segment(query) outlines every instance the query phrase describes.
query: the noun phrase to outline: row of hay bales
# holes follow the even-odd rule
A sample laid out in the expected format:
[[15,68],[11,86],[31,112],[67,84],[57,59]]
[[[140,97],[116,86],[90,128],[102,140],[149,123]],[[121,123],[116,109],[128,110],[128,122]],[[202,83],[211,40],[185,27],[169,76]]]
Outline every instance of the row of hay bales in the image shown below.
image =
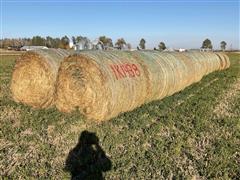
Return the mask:
[[34,107],[41,108],[49,107],[55,105],[61,112],[72,112],[77,108],[89,119],[100,121],[107,120],[118,115],[119,113],[133,110],[145,103],[163,98],[181,90],[195,82],[200,81],[203,76],[217,70],[223,70],[230,66],[229,58],[224,54],[220,53],[200,52],[188,52],[184,53],[149,51],[85,51],[77,54],[67,51],[50,49],[29,52],[25,54],[17,61],[12,78],[11,88],[14,99]]

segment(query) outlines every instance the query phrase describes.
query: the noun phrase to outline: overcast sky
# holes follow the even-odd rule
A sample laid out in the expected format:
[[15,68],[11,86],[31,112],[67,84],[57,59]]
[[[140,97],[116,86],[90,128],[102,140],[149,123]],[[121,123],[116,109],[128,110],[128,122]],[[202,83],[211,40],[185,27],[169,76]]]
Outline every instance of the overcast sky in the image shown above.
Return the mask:
[[212,41],[214,49],[218,49],[222,40],[227,41],[227,48],[239,48],[239,0],[225,0],[219,1],[207,0],[163,1],[146,1],[132,1],[105,1],[91,1],[91,2],[76,0],[65,1],[55,0],[27,0],[23,1],[19,0],[3,0],[1,4],[1,35],[3,38],[30,37],[36,35],[58,37],[65,35],[71,36],[76,35],[86,36],[93,40],[101,35],[105,35],[112,38],[115,43],[117,38],[122,37],[134,47],[138,45],[140,39],[145,37],[147,48],[157,47],[160,41],[164,41],[168,47],[177,48],[199,48],[204,39],[208,38]]

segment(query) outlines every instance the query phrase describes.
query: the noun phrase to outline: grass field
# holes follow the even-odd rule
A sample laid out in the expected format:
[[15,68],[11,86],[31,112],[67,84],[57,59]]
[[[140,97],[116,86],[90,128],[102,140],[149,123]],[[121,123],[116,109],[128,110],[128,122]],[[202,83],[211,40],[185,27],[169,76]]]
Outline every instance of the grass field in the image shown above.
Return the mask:
[[99,144],[111,162],[111,169],[103,174],[106,179],[194,179],[238,179],[240,175],[240,54],[234,53],[229,53],[231,64],[230,69],[219,72],[215,72],[205,77],[201,81],[170,97],[144,105],[131,112],[122,114],[108,122],[96,124],[87,121],[77,112],[70,114],[59,113],[55,108],[44,110],[36,110],[22,104],[16,103],[12,100],[9,85],[16,56],[7,55],[1,57],[0,64],[0,176],[5,177],[27,179],[31,178],[50,179],[63,179],[72,177],[65,167],[69,152],[77,145],[79,137],[84,130],[95,132],[99,140]]

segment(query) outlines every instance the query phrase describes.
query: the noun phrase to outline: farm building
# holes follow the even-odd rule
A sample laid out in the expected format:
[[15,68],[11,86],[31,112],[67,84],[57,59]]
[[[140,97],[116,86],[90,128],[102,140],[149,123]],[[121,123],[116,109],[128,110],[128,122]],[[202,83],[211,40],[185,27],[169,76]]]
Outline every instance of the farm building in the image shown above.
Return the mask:
[[48,49],[48,47],[44,46],[24,46],[19,49],[22,51],[27,51],[39,49]]
[[181,52],[186,52],[188,50],[181,48],[180,47],[178,51]]
[[[73,49],[76,50],[102,50],[104,45],[103,44],[99,39],[95,39],[95,40],[91,42],[90,40],[86,39],[81,39],[81,40],[74,45],[73,44]],[[107,48],[106,46],[106,48],[104,47],[106,50]]]
[[203,52],[209,52],[213,51],[213,49],[207,48],[200,48],[200,51]]
[[93,47],[92,43],[88,40],[87,39],[83,39],[81,40],[77,43],[74,45],[73,46],[74,50],[83,50],[92,49]]

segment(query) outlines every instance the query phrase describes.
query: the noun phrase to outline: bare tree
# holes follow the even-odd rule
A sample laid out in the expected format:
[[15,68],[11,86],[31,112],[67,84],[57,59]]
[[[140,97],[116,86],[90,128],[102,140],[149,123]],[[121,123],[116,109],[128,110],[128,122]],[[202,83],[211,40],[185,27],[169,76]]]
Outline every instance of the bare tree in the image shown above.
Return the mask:
[[112,39],[105,36],[100,36],[99,38],[99,42],[100,40],[102,42],[102,46],[105,46],[103,47],[102,48],[102,49],[106,49],[106,47],[113,47],[113,44]]
[[162,51],[166,49],[166,46],[164,42],[160,42],[158,46],[160,51]]
[[126,41],[122,38],[120,38],[120,40],[119,38],[115,44],[118,48],[119,49],[123,49],[124,45],[126,45]]
[[145,39],[142,38],[140,41],[139,45],[141,49],[145,49],[145,43],[146,43]]
[[212,49],[213,48],[211,40],[209,40],[208,38],[204,40],[202,44],[201,48],[206,49]]
[[223,40],[220,44],[221,50],[224,51],[225,51],[227,43],[224,41]]

